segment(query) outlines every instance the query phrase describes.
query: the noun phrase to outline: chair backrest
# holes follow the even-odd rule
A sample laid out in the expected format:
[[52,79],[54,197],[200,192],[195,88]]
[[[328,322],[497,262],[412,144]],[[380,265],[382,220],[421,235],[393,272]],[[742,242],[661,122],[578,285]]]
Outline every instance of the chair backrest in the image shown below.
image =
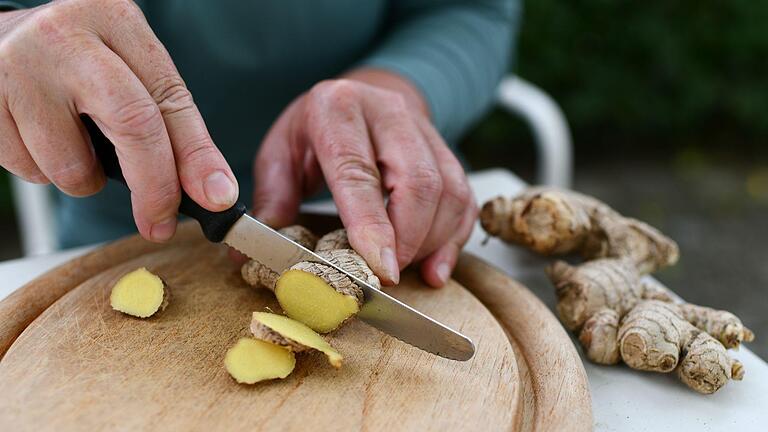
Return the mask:
[[25,256],[31,256],[51,253],[58,249],[55,226],[53,203],[50,186],[41,185],[30,183],[13,176],[12,181],[13,194],[18,224],[20,228],[23,252]]
[[499,86],[497,96],[499,105],[511,113],[521,116],[531,129],[537,146],[538,153],[537,182],[541,184],[566,188],[571,187],[573,167],[573,156],[571,136],[567,121],[562,111],[552,97],[539,88],[517,76],[511,75],[504,78]]

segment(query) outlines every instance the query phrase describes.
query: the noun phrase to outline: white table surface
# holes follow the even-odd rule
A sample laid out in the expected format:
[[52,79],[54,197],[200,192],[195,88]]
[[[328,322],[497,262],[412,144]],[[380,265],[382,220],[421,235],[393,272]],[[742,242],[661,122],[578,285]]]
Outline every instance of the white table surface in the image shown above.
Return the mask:
[[[743,346],[740,351],[730,351],[731,355],[743,362],[745,369],[745,380],[741,382],[730,382],[715,394],[706,396],[697,394],[679,382],[675,376],[635,371],[623,366],[600,366],[584,361],[592,395],[595,431],[721,431],[727,429],[740,432],[768,430],[768,364]],[[518,248],[510,247],[493,238],[486,246],[481,245],[485,235],[478,225],[465,249],[496,265],[527,286],[552,308],[555,300],[553,289],[543,274],[544,260]],[[0,262],[0,300],[24,284],[57,265],[91,250],[93,246],[37,257]],[[471,174],[470,181],[480,203],[499,194],[514,195],[526,185],[510,172],[503,170],[489,170]],[[334,211],[332,206],[317,204],[305,207],[314,210]]]

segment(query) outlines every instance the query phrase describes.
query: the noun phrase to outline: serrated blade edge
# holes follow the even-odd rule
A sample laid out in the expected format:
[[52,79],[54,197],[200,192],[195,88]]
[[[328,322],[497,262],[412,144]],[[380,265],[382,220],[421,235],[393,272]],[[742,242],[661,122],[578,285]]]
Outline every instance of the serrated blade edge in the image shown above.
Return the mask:
[[251,216],[244,214],[232,227],[223,241],[252,259],[256,260],[269,267],[274,271],[281,273],[300,261],[311,261],[330,266],[343,273],[361,287],[364,295],[363,306],[357,317],[368,324],[394,337],[415,347],[445,358],[462,361],[469,360],[474,354],[474,345],[469,338],[387,294],[279,233]]

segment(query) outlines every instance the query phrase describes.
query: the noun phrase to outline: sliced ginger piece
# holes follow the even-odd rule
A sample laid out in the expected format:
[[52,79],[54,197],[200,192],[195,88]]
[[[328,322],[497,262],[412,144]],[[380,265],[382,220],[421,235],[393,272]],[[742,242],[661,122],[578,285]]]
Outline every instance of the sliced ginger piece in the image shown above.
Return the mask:
[[[279,303],[287,315],[307,325],[314,330],[324,334],[335,330],[359,311],[364,299],[363,292],[352,279],[330,266],[314,262],[300,262],[293,266],[279,278],[276,284],[275,293]],[[361,256],[351,249],[338,249],[318,253],[335,265],[348,271],[356,277],[380,289],[380,281],[373,273]]]
[[226,352],[224,363],[226,370],[238,383],[251,384],[261,381],[287,377],[293,370],[295,366],[295,357],[294,353],[283,347],[261,340],[250,338],[242,338]]
[[[360,310],[359,299],[354,295],[343,294],[335,289],[321,277],[306,271],[297,269],[292,269],[284,273],[277,281],[275,292],[277,299],[284,311],[288,316],[305,324],[313,330],[322,333],[327,333],[337,329],[341,324],[354,315]],[[319,264],[311,263],[315,266],[333,270],[332,268]]]
[[167,307],[170,297],[170,292],[161,278],[142,267],[124,275],[115,283],[110,296],[110,303],[113,309],[140,318],[146,318]]
[[343,357],[321,336],[306,325],[285,316],[267,312],[254,312],[251,324],[251,331],[257,339],[280,346],[290,351],[301,352],[311,349],[323,352],[327,357],[330,364],[337,368],[341,366]]

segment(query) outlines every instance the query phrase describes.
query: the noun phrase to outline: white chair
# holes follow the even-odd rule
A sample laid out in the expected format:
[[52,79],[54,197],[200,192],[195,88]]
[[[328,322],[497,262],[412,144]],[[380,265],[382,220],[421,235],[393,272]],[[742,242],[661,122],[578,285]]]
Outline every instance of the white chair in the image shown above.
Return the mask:
[[498,102],[501,107],[514,114],[521,116],[528,124],[532,131],[537,146],[538,154],[537,182],[541,184],[566,188],[570,187],[572,180],[573,163],[572,154],[572,144],[570,132],[565,116],[555,101],[541,89],[516,76],[509,76],[503,79],[498,89]]
[[[538,182],[542,184],[569,188],[572,178],[572,145],[568,125],[564,115],[554,100],[542,90],[516,76],[507,76],[500,84],[497,97],[499,105],[511,113],[521,116],[531,128],[538,149]],[[13,177],[13,191],[15,207],[20,228],[24,256],[31,256],[51,253],[57,249],[53,207],[49,188],[45,186],[35,185]]]

